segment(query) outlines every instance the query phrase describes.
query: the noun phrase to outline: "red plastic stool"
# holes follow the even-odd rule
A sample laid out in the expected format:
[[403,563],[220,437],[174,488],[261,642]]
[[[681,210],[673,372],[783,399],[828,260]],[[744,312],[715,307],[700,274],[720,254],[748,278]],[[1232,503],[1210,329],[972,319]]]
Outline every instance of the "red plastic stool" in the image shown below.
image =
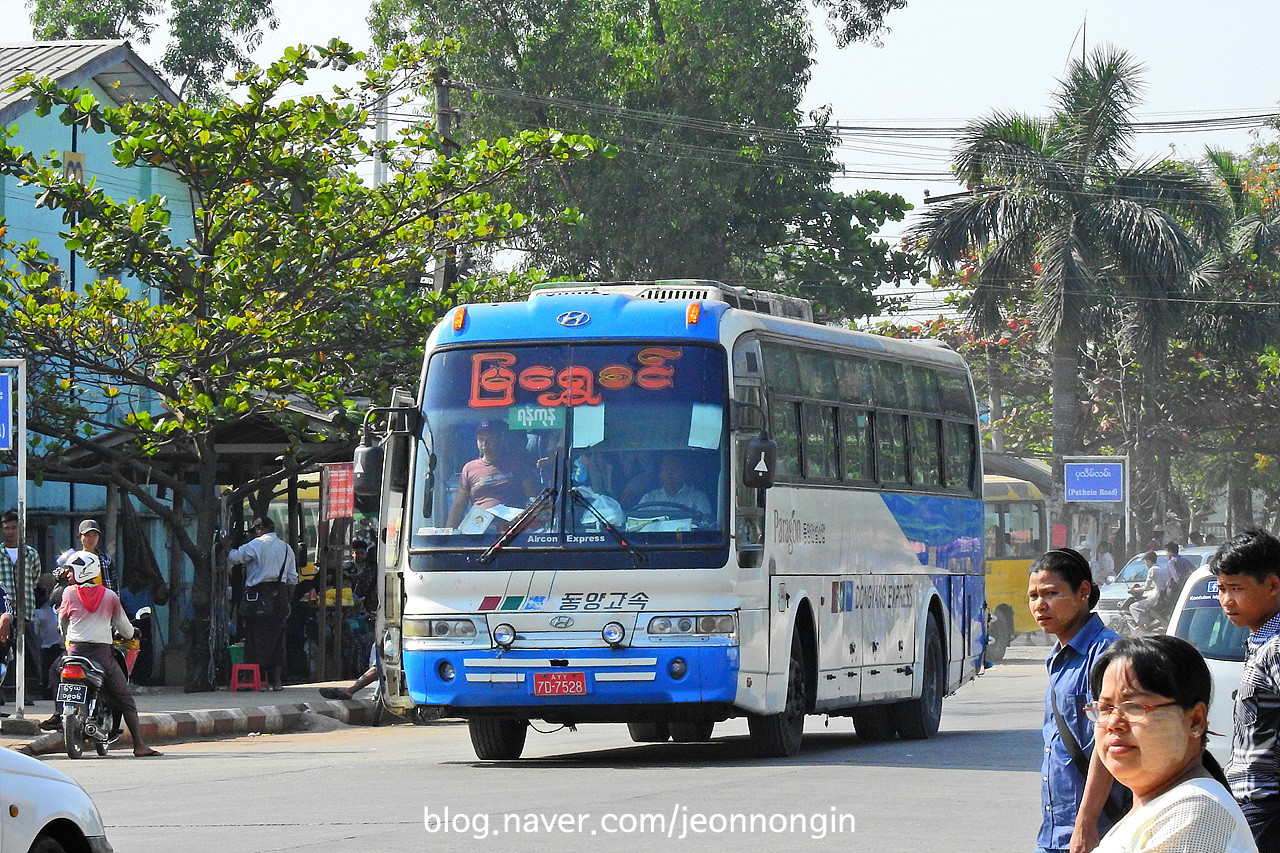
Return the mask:
[[[233,664],[230,679],[229,690],[233,692],[240,690],[247,690],[260,691],[262,687],[261,673],[257,664]],[[242,673],[246,673],[250,676],[248,682],[241,678]]]

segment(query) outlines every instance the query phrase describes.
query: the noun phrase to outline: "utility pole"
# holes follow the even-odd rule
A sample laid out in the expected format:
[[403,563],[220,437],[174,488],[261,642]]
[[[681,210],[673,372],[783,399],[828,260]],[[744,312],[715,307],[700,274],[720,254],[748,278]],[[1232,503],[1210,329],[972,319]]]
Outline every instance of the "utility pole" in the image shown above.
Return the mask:
[[[26,564],[27,444],[27,372],[26,359],[0,359],[0,371],[5,371],[3,403],[0,407],[0,440],[0,448],[11,449],[16,457],[18,530],[17,553],[15,564],[15,590],[11,591],[13,606],[12,635],[15,640],[15,688],[16,716],[5,721],[5,731],[36,731],[24,720],[26,689],[26,609],[31,603],[27,601],[26,574],[35,568]],[[16,393],[12,393],[8,372],[15,369],[17,381]],[[13,409],[16,401],[17,427],[16,432],[11,432]]]
[[[442,64],[434,69],[431,76],[435,94],[435,115],[437,132],[442,141],[442,155],[447,158],[457,152],[458,148],[452,137],[454,114],[450,102],[449,69]],[[433,288],[438,293],[443,293],[457,281],[457,269],[456,246],[450,245],[445,247],[442,255],[437,257],[433,277]]]

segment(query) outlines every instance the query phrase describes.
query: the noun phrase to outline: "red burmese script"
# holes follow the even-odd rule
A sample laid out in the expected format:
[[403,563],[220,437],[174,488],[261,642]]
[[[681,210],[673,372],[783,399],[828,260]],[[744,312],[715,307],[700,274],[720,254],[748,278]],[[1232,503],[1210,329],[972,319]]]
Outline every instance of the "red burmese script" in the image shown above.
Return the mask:
[[646,390],[660,390],[673,386],[674,368],[668,363],[681,357],[682,349],[656,346],[640,350],[635,357],[638,368],[617,364],[605,366],[597,372],[582,366],[569,366],[559,370],[547,365],[530,365],[518,369],[518,357],[512,352],[488,352],[475,354],[472,358],[472,371],[470,404],[472,408],[503,407],[513,405],[516,387],[537,394],[537,403],[543,407],[598,405],[602,399],[596,389],[621,390],[633,385]]

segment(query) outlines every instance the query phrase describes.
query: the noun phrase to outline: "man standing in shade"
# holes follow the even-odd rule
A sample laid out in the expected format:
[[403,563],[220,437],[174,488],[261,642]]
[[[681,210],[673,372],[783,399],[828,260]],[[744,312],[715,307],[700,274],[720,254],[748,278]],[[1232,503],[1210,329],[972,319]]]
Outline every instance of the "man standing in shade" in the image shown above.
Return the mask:
[[229,562],[246,566],[244,597],[240,605],[245,638],[244,662],[258,665],[268,689],[278,691],[282,689],[283,668],[286,662],[285,628],[289,613],[292,588],[299,580],[293,550],[276,536],[274,522],[266,516],[253,519],[251,530],[255,537],[229,553]]
[[101,539],[101,530],[96,521],[92,519],[86,519],[79,524],[79,537],[83,550],[93,553],[97,556],[101,566],[102,576],[101,580],[102,584],[118,594],[120,587],[120,579],[119,572],[112,558],[99,550],[99,546]]
[[[10,597],[10,604],[16,608],[18,601],[17,570],[19,529],[19,517],[17,511],[9,510],[0,516],[0,533],[3,539],[3,546],[0,550],[0,584]],[[34,644],[33,620],[35,612],[35,597],[36,581],[42,571],[38,551],[28,544],[24,544],[23,551],[25,555],[23,611],[27,634],[26,647],[31,662],[26,670],[30,674],[33,665],[38,665],[38,653]],[[5,703],[4,695],[0,691],[0,704]],[[7,636],[0,643],[9,643],[11,638]],[[31,704],[29,695],[26,703]],[[16,638],[13,643],[16,648]]]

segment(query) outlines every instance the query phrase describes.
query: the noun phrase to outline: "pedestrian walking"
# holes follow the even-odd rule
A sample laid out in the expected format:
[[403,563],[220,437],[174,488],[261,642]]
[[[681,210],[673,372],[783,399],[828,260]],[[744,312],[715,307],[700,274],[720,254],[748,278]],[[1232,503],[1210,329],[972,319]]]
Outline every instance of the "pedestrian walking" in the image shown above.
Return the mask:
[[1280,851],[1280,716],[1280,540],[1263,530],[1251,529],[1238,534],[1219,547],[1208,564],[1216,577],[1219,601],[1228,619],[1235,625],[1248,627],[1247,655],[1235,699],[1231,757],[1226,772],[1232,794],[1243,809],[1260,851]]
[[244,662],[258,664],[268,690],[280,691],[283,687],[283,671],[286,660],[286,624],[290,611],[291,591],[299,580],[293,550],[276,536],[274,522],[266,516],[253,519],[251,529],[255,537],[229,553],[230,563],[245,565],[245,588],[240,610],[245,637]]
[[1028,593],[1031,613],[1044,632],[1057,639],[1046,660],[1049,676],[1042,730],[1045,749],[1042,765],[1042,823],[1037,839],[1037,853],[1091,849],[1115,821],[1107,812],[1113,786],[1112,776],[1094,753],[1094,727],[1085,715],[1084,707],[1091,699],[1088,674],[1106,649],[1120,637],[1105,626],[1093,610],[1100,595],[1087,560],[1076,550],[1061,547],[1039,556],[1030,567]]

